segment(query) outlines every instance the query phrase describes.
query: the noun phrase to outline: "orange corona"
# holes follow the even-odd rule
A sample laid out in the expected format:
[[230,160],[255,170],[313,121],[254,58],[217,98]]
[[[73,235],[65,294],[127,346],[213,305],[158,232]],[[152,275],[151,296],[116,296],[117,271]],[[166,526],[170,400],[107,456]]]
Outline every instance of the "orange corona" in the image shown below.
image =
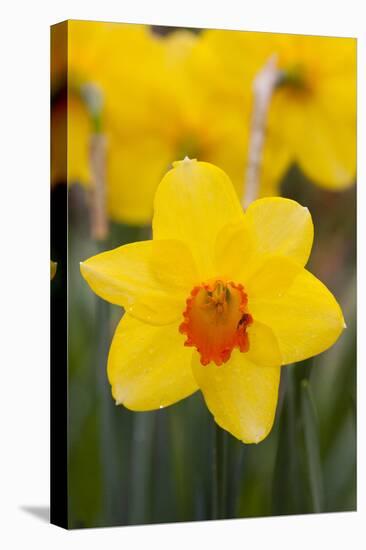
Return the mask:
[[201,365],[207,365],[212,361],[218,366],[228,361],[234,348],[238,348],[242,353],[249,350],[249,341],[247,328],[252,322],[252,318],[247,310],[248,298],[242,285],[219,280],[194,287],[186,303],[186,308],[183,314],[184,319],[179,328],[180,332],[187,335],[185,346],[194,346],[200,354]]

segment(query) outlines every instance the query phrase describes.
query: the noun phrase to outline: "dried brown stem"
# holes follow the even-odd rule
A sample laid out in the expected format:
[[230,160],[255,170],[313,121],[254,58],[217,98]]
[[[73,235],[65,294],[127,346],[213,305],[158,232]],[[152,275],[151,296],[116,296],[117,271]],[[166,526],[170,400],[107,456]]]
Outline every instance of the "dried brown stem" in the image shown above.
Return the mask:
[[106,207],[106,139],[104,135],[100,133],[96,133],[91,136],[90,145],[90,158],[91,178],[90,201],[90,209],[91,235],[93,239],[100,241],[105,240],[108,234],[108,221]]
[[253,83],[253,107],[251,125],[249,138],[248,159],[243,196],[243,207],[246,208],[251,202],[257,198],[260,184],[260,175],[267,122],[268,109],[270,104],[273,93],[279,78],[279,72],[277,68],[277,58],[274,54],[266,63],[256,76]]

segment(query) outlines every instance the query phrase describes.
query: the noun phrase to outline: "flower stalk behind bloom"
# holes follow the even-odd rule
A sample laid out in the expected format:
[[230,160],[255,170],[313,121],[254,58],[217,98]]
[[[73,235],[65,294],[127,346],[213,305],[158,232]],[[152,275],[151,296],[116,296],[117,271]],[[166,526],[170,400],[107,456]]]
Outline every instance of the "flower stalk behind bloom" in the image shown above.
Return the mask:
[[313,226],[309,211],[293,201],[280,198],[261,199],[252,203],[244,214],[230,180],[223,171],[208,163],[186,159],[178,163],[165,175],[156,192],[153,225],[153,240],[126,245],[90,258],[81,264],[81,273],[96,294],[126,310],[113,338],[108,361],[108,375],[115,401],[135,411],[152,410],[170,405],[200,390],[217,423],[243,442],[250,443],[262,441],[272,428],[277,404],[281,365],[296,362],[324,351],[336,341],[344,327],[343,315],[334,297],[319,280],[305,269],[313,241]]
[[108,230],[109,226],[107,214],[106,197],[106,136],[101,133],[95,133],[90,138],[90,161],[91,183],[89,193],[89,197],[91,228],[91,235],[95,240],[100,241],[105,240],[108,234]]
[[256,76],[253,83],[253,108],[250,132],[247,164],[246,177],[242,196],[243,198],[243,206],[246,207],[254,200],[258,197],[259,193],[261,169],[264,142],[267,124],[267,115],[272,96],[279,79],[279,72],[277,66],[276,56],[272,56],[261,69]]

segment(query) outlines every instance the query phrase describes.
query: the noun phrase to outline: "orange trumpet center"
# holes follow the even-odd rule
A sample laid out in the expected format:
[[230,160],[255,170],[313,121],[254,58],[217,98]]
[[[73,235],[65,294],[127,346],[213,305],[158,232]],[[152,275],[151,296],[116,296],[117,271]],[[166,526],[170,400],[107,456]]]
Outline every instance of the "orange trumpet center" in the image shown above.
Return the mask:
[[194,287],[186,303],[186,308],[183,313],[184,319],[179,328],[181,333],[186,334],[187,338],[184,345],[196,347],[201,357],[201,364],[206,365],[212,361],[218,366],[229,360],[233,349],[238,348],[242,353],[249,350],[249,341],[246,328],[252,323],[252,318],[247,309],[247,296],[242,285],[231,282],[224,282],[219,279],[213,282]]

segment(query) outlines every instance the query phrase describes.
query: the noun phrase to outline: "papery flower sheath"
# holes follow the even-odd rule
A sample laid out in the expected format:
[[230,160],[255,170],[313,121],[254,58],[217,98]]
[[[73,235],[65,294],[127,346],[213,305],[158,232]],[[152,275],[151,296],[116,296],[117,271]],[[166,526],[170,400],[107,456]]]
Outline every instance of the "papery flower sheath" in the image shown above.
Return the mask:
[[245,443],[257,443],[267,436],[273,424],[277,403],[281,366],[308,358],[324,351],[336,341],[345,326],[341,309],[334,297],[320,281],[305,268],[313,243],[313,225],[309,211],[294,201],[282,198],[263,198],[252,203],[244,214],[231,181],[222,170],[208,163],[186,159],[176,163],[160,183],[155,196],[152,240],[129,244],[97,255],[81,263],[81,273],[94,292],[102,298],[126,309],[114,336],[108,358],[108,376],[115,401],[135,411],[145,411],[168,406],[200,390],[217,424]]

